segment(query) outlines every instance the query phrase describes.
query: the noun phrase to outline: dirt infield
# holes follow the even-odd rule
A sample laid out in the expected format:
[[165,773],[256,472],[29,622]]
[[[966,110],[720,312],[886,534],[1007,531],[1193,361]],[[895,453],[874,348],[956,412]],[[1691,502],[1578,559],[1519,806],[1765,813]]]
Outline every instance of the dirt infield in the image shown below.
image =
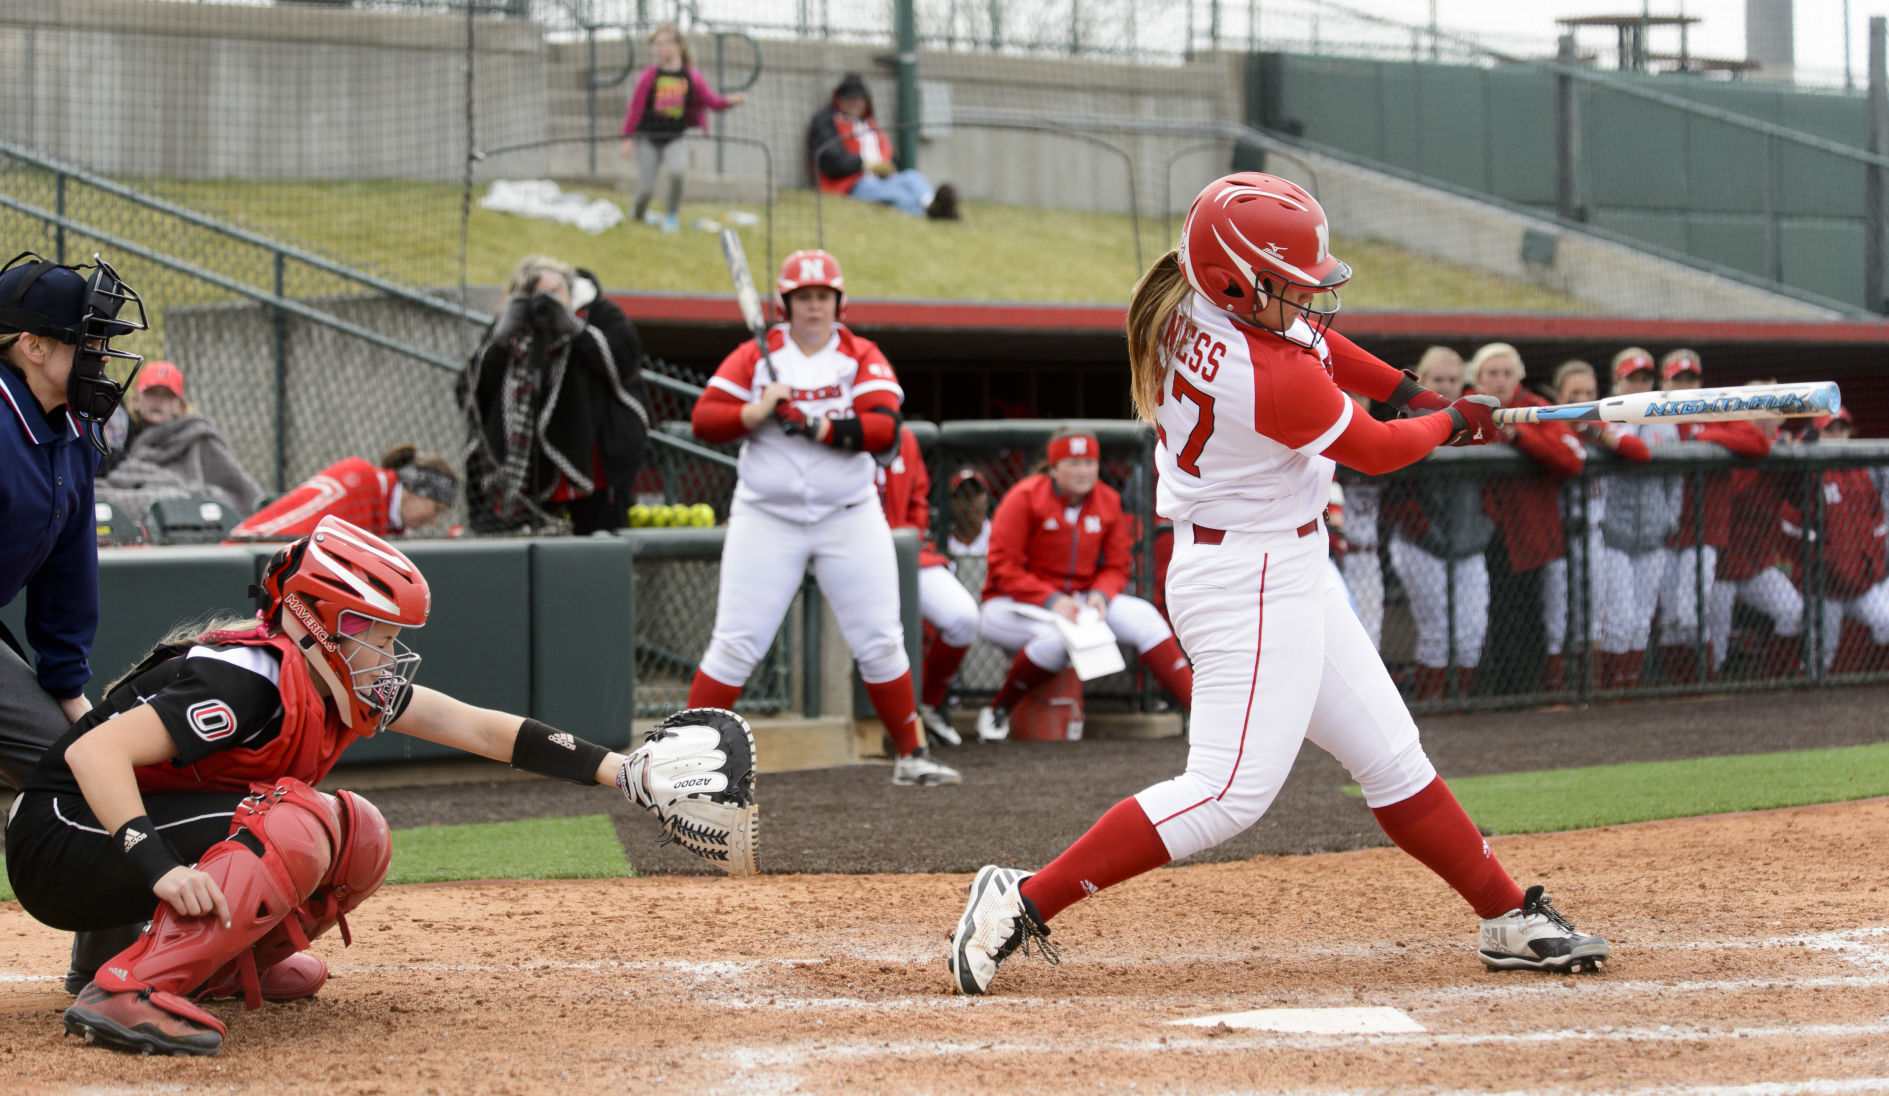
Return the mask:
[[[1472,921],[1460,901],[1401,853],[1381,849],[1181,867],[1146,876],[1072,909],[1055,923],[1063,964],[1013,958],[988,999],[951,996],[941,962],[943,935],[961,908],[963,875],[774,876],[742,881],[675,876],[602,881],[392,887],[359,912],[354,948],[319,942],[337,975],[317,999],[249,1013],[219,1004],[233,1035],[219,1059],[134,1059],[83,1046],[59,1031],[65,939],[0,904],[0,1063],[9,1093],[236,1092],[585,1094],[664,1090],[694,1093],[965,1092],[1754,1092],[1889,1092],[1889,930],[1881,851],[1889,841],[1889,800],[1538,836],[1495,839],[1495,850],[1520,878],[1546,881],[1571,917],[1613,939],[1617,956],[1601,974],[1573,977],[1485,973],[1473,957]],[[1178,1020],[1260,1009],[1372,1008],[1421,1029],[1371,1036],[1172,1026]]]

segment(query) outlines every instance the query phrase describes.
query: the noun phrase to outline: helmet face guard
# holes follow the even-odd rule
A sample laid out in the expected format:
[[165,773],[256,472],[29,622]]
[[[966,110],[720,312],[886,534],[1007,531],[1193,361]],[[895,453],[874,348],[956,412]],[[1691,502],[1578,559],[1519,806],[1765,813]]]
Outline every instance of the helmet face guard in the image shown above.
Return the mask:
[[378,734],[403,710],[422,657],[397,638],[391,644],[392,652],[370,645],[363,637],[377,621],[401,626],[398,621],[383,621],[351,609],[338,612],[337,629],[331,633],[298,595],[291,593],[284,596],[281,604],[306,629],[309,639],[322,650],[324,658],[348,696],[336,696],[337,704],[347,704],[352,722],[358,722],[363,735]]
[[[8,262],[0,274],[30,259],[34,269],[10,300],[0,302],[0,321],[37,336],[52,338],[76,348],[67,383],[68,409],[73,417],[94,427],[88,435],[102,454],[106,447],[101,427],[119,407],[143,360],[142,356],[110,347],[109,340],[149,328],[141,296],[124,282],[112,266],[95,253],[91,264],[71,265],[55,264],[28,250]],[[31,286],[47,273],[62,269],[85,275],[83,298],[76,323],[69,326],[25,308],[24,299]],[[114,358],[132,363],[123,384],[108,377],[106,368]],[[135,318],[125,312],[127,304],[135,307]]]

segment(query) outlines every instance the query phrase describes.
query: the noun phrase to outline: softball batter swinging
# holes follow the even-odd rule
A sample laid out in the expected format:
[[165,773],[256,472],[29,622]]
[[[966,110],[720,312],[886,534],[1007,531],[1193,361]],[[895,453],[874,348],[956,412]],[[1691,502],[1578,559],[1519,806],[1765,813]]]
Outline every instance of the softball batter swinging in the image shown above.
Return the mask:
[[[1326,563],[1328,538],[1321,522],[1336,462],[1372,475],[1403,467],[1443,444],[1482,444],[1497,439],[1490,397],[1468,396],[1449,402],[1327,329],[1351,269],[1328,253],[1328,223],[1318,202],[1297,184],[1250,171],[1214,181],[1193,202],[1179,244],[1143,276],[1130,302],[1127,324],[1135,405],[1157,427],[1158,511],[1174,520],[1176,536],[1166,589],[1171,620],[1196,670],[1188,770],[1117,804],[1065,852],[1036,874],[989,864],[977,873],[946,960],[959,993],[984,994],[1005,957],[1034,940],[1047,945],[1047,920],[1087,895],[1226,840],[1255,823],[1272,802],[1306,737],[1336,756],[1349,770],[1386,834],[1461,893],[1481,918],[1480,957],[1489,967],[1563,971],[1595,968],[1610,953],[1606,940],[1576,932],[1537,886],[1521,891],[1429,762],[1393,683]],[[1345,390],[1385,401],[1415,417],[1381,423],[1357,413]]]
[[902,390],[882,351],[838,322],[845,284],[837,260],[821,249],[789,254],[777,280],[778,301],[786,320],[766,333],[774,382],[763,375],[761,348],[751,339],[725,358],[692,411],[693,433],[713,445],[743,439],[721,566],[713,636],[690,686],[690,701],[730,709],[778,630],[809,563],[858,665],[867,694],[897,749],[894,785],[957,785],[960,773],[932,759],[924,746],[899,612],[897,567],[891,532],[878,500],[875,453],[891,459],[900,446]]

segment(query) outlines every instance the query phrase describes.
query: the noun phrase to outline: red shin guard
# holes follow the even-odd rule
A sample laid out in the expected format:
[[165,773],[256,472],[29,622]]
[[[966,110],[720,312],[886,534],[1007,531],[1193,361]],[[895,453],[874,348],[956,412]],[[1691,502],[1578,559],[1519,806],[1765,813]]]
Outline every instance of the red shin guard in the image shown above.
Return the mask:
[[1054,676],[1057,672],[1037,665],[1022,651],[1018,652],[999,691],[990,703],[992,707],[1009,711],[1031,689]]
[[956,647],[945,643],[940,639],[932,644],[925,653],[922,703],[937,709],[944,703],[949,685],[965,658],[969,647]]
[[1084,897],[1166,864],[1171,858],[1159,834],[1136,799],[1131,797],[1118,803],[1102,816],[1084,835],[1048,865],[1022,882],[1021,891],[1035,906],[1045,921]]
[[900,757],[910,756],[922,743],[921,730],[917,714],[910,670],[894,679],[877,683],[863,683],[875,712],[891,737]]
[[1440,776],[1422,790],[1405,800],[1372,810],[1381,828],[1401,849],[1423,863],[1461,894],[1484,920],[1520,907],[1524,894],[1502,866]]
[[742,691],[742,686],[722,683],[698,669],[691,682],[686,706],[691,708],[704,707],[732,710]]

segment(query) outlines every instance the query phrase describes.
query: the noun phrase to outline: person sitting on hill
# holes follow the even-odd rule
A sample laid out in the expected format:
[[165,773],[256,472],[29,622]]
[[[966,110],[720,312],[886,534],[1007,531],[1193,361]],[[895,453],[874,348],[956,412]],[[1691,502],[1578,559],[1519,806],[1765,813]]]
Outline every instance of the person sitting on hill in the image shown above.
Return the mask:
[[230,533],[230,541],[283,541],[308,535],[323,518],[334,515],[377,535],[404,534],[431,524],[455,503],[460,481],[452,466],[437,454],[419,454],[415,445],[403,444],[388,450],[377,467],[360,457],[348,457],[331,465],[237,525]]
[[168,360],[147,363],[136,376],[125,443],[95,491],[99,500],[112,502],[131,515],[142,514],[152,501],[170,498],[208,498],[223,504],[239,515],[253,512],[264,494],[261,488],[237,460],[220,431],[185,398],[185,378],[180,368]]
[[947,183],[934,189],[925,176],[914,169],[898,169],[889,141],[875,121],[871,98],[862,76],[848,72],[833,93],[830,106],[818,112],[809,126],[808,149],[819,189],[824,193],[844,194],[860,200],[888,204],[912,216],[925,216],[942,221],[959,219],[955,188]]

